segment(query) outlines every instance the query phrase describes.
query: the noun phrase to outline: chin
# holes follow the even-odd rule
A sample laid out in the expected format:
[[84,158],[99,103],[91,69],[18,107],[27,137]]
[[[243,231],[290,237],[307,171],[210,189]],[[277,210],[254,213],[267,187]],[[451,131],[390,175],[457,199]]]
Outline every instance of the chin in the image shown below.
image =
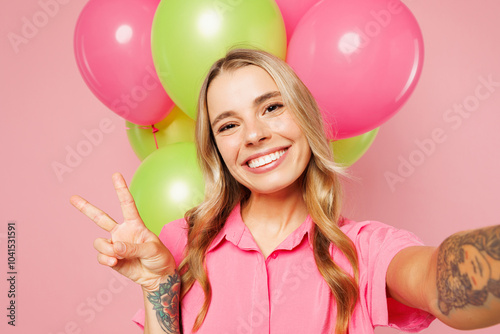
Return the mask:
[[297,182],[284,183],[280,182],[280,183],[267,182],[264,184],[258,185],[246,186],[251,192],[253,194],[270,195],[275,194],[277,195],[281,193],[289,192],[291,193],[301,188],[296,186]]

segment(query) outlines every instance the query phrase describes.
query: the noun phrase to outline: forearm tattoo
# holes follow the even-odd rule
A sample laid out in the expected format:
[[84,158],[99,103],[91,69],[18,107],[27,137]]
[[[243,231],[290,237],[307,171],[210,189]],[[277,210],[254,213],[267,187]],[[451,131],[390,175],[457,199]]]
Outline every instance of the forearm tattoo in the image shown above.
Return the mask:
[[476,230],[463,235],[454,235],[446,239],[441,245],[438,252],[437,273],[438,305],[441,312],[447,316],[454,309],[460,309],[469,305],[478,306],[484,305],[489,295],[500,298],[500,225],[488,228]]
[[174,274],[168,277],[167,282],[160,285],[158,290],[148,294],[147,298],[153,306],[153,308],[156,312],[157,319],[164,332],[173,334],[174,333],[180,333],[180,294],[181,282],[177,269]]

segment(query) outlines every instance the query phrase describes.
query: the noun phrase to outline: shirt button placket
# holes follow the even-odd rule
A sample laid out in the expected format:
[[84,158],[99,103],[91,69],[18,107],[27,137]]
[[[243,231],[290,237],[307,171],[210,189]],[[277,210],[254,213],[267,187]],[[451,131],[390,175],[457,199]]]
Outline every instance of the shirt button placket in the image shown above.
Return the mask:
[[256,283],[252,310],[248,320],[252,329],[251,333],[254,334],[270,333],[270,328],[269,324],[270,318],[269,295],[268,275],[266,262],[262,254],[258,253],[259,258],[256,276]]

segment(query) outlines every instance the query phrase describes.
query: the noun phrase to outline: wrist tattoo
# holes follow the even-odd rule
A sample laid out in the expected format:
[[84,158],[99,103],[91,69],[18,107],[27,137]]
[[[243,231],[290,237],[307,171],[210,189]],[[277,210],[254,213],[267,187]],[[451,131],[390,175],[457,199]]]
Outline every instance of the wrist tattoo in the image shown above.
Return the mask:
[[166,283],[161,283],[158,290],[148,293],[147,297],[149,301],[153,306],[153,308],[156,312],[157,319],[164,332],[169,333],[180,333],[180,293],[181,281],[177,269],[174,274],[168,277]]
[[500,299],[500,226],[492,227],[473,231],[463,235],[454,235],[446,239],[439,248],[438,254],[437,271],[438,304],[440,311],[448,316],[451,310],[463,308],[469,305],[478,306],[483,306],[490,294]]

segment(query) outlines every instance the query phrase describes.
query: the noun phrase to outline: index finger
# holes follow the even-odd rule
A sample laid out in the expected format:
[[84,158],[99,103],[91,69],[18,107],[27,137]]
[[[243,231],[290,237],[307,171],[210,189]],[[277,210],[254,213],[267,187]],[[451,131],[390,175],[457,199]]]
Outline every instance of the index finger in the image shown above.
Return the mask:
[[79,196],[75,195],[70,198],[71,204],[83,213],[92,220],[100,227],[109,232],[118,224],[108,215],[103,211],[91,204],[86,200]]
[[131,194],[123,177],[120,173],[115,173],[112,177],[113,183],[120,202],[121,207],[124,219],[127,220],[135,220],[142,221],[134,201],[132,194]]

